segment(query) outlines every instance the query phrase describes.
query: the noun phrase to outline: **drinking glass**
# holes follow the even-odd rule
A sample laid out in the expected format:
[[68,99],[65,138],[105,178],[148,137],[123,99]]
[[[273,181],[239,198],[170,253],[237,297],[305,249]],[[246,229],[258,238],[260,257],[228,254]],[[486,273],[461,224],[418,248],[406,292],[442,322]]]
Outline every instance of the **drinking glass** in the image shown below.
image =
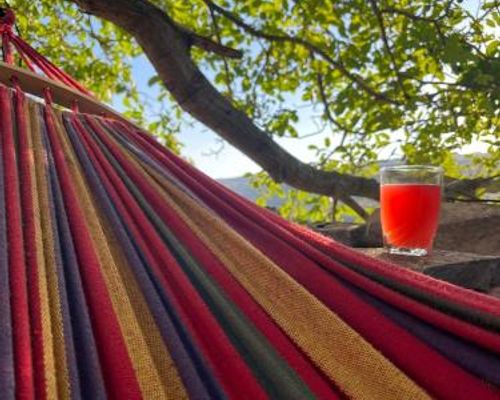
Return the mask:
[[437,230],[440,210],[442,180],[443,172],[441,167],[423,165],[399,165],[382,168],[381,173],[380,199],[381,203],[381,220],[384,245],[390,253],[395,254],[418,256],[424,256],[431,252],[434,239]]

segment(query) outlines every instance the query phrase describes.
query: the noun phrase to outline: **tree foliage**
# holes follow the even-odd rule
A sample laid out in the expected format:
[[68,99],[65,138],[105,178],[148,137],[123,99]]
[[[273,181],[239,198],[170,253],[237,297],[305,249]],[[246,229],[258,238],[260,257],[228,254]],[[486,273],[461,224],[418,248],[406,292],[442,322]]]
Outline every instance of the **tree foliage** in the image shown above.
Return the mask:
[[[470,143],[479,142],[488,144],[488,155],[476,160],[479,175],[492,176],[499,174],[500,150],[500,1],[418,0],[153,0],[177,25],[242,52],[242,58],[230,58],[196,47],[191,48],[194,59],[221,92],[271,135],[300,138],[311,133],[300,131],[301,109],[318,124],[318,142],[310,148],[316,155],[314,164],[322,169],[369,176],[377,172],[377,159],[393,150],[410,163],[432,163],[444,165],[449,176],[459,179],[464,173],[451,155]],[[180,110],[155,75],[149,81],[156,98],[139,91],[132,77],[131,64],[142,52],[130,37],[114,25],[81,12],[71,1],[17,0],[10,5],[17,10],[20,33],[50,58],[85,84],[106,102],[118,95],[128,115],[138,120],[172,147],[179,150],[175,135],[185,122]],[[291,191],[285,193],[263,173],[253,177],[257,186],[266,186],[268,194],[279,193],[288,197],[282,212],[297,219],[324,219],[332,207],[328,201],[318,196]]]

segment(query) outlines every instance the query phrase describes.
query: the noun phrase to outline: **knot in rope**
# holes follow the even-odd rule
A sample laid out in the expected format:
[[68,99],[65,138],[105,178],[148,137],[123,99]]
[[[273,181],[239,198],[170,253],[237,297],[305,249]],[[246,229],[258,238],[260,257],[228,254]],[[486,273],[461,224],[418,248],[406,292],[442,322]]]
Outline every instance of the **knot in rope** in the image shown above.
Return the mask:
[[0,33],[8,32],[12,32],[12,28],[15,23],[15,15],[12,9],[0,9]]

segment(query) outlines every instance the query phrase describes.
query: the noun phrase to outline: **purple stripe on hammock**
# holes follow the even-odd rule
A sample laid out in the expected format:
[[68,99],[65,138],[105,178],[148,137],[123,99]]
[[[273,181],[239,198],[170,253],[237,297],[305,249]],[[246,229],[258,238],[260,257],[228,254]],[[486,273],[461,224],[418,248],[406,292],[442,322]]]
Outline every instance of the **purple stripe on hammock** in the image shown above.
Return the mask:
[[447,358],[471,373],[493,384],[500,385],[500,357],[486,350],[480,348],[474,345],[432,326],[385,303],[364,292],[350,284],[345,283],[348,287],[367,302],[372,305],[393,321],[430,346],[435,349]]
[[42,115],[43,111],[40,105],[37,110],[42,137],[42,143],[47,155],[47,192],[49,199],[49,213],[52,223],[54,242],[55,265],[58,282],[58,291],[61,307],[68,370],[71,388],[71,399],[87,398],[105,399],[106,397],[103,378],[101,372],[87,309],[79,275],[79,271],[65,210],[49,139],[48,138],[44,119]]

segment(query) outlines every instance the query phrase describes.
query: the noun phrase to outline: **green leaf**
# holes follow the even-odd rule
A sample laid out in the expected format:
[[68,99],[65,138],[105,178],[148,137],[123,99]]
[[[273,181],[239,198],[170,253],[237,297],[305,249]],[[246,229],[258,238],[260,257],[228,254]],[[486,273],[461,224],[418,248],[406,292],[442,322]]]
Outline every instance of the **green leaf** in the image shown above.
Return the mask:
[[154,85],[159,82],[161,82],[161,78],[157,75],[153,75],[148,81],[148,86],[150,87]]
[[459,37],[455,35],[447,38],[443,51],[443,61],[446,63],[458,63],[466,61],[470,59],[471,55],[470,51],[466,48]]

